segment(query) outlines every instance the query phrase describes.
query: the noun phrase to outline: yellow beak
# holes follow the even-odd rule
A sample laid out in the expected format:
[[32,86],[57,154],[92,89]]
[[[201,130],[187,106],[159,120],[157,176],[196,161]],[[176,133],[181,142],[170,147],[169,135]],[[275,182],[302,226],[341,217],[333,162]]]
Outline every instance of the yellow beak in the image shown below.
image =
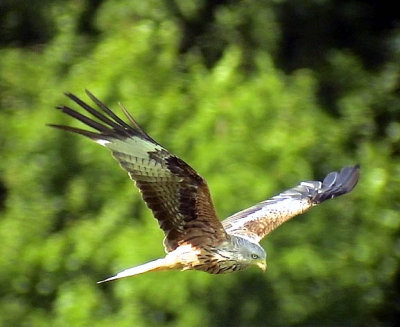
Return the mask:
[[265,272],[267,270],[267,266],[266,261],[260,261],[256,263],[256,264],[259,268]]

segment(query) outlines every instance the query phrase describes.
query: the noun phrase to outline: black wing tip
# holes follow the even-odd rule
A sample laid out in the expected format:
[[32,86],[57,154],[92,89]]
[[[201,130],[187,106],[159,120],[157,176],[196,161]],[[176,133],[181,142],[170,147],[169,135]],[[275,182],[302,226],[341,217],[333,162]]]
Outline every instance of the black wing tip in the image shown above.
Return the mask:
[[52,124],[47,124],[44,126],[46,126],[73,133],[82,135],[91,139],[94,141],[101,140],[107,140],[108,142],[108,137],[99,133],[89,131],[77,128],[64,125]]
[[71,92],[64,92],[64,95],[70,99],[92,116],[98,119],[97,120],[93,119],[88,116],[81,114],[70,107],[65,105],[56,106],[56,109],[80,121],[90,127],[94,128],[98,133],[75,128],[69,128],[66,126],[54,126],[54,124],[48,124],[53,127],[84,135],[93,139],[123,139],[135,136],[158,145],[160,144],[150,137],[137,123],[124,107],[123,111],[131,124],[131,126],[118,116],[102,102],[87,89],[85,89],[85,92],[90,99],[95,103],[100,110],[93,108]]
[[[75,94],[69,91],[66,91],[62,93],[64,94],[64,95],[69,98],[74,97],[74,98],[78,98]],[[93,96],[93,95],[89,90],[85,88],[85,90],[84,88],[86,94],[89,96]]]
[[347,193],[351,192],[357,184],[359,179],[360,164],[355,164],[357,165],[343,167],[339,172],[332,172],[328,174],[325,178],[322,183],[322,187],[314,197],[313,202],[318,203],[322,202],[329,199],[334,198]]
[[98,107],[104,111],[104,114],[89,105],[71,92],[64,92],[64,95],[74,102],[94,117],[98,119],[96,120],[91,118],[76,111],[69,106],[63,105],[56,106],[55,108],[91,127],[101,133],[98,134],[88,131],[84,133],[85,131],[81,129],[75,129],[64,126],[50,126],[61,129],[75,132],[94,138],[94,135],[107,137],[122,138],[126,138],[138,134],[133,127],[125,123],[90,92],[89,90],[85,89],[86,93],[89,97]]
[[57,105],[56,107],[55,105],[55,109],[63,111],[68,108],[66,105]]
[[93,94],[93,93],[89,91],[89,90],[85,88],[85,92],[90,98],[94,97],[92,98],[96,98]]
[[79,100],[78,96],[77,96],[71,92],[64,92],[64,95],[75,102],[78,100],[79,102]]
[[95,103],[97,104],[97,103],[101,101],[92,93],[87,89],[85,89],[85,92],[88,97]]
[[343,181],[343,185],[342,188],[348,191],[349,192],[355,187],[359,179],[360,164],[357,164],[353,166],[347,166],[341,169],[339,173],[338,180],[339,182]]

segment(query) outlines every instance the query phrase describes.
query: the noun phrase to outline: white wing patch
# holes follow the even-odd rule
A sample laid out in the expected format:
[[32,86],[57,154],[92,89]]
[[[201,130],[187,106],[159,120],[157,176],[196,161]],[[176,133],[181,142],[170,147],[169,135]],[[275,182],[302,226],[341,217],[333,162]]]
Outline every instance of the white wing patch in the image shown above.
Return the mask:
[[127,138],[123,140],[119,139],[114,139],[110,142],[103,144],[108,148],[114,152],[118,152],[133,156],[138,158],[149,159],[149,153],[154,152],[166,150],[164,148],[157,144],[152,143],[146,140],[144,140],[138,137],[130,137],[132,138]]
[[107,144],[111,143],[110,141],[103,139],[98,139],[96,140],[95,141],[95,142],[103,146],[107,147]]
[[[131,138],[123,139],[111,139],[110,141],[106,140],[102,145],[103,145],[112,151],[113,155],[119,162],[122,167],[129,172],[129,174],[134,180],[150,181],[150,177],[154,181],[160,182],[173,181],[179,182],[182,179],[174,175],[166,167],[165,161],[163,159],[163,153],[167,153],[168,156],[170,156],[162,146],[148,141],[136,136],[132,136]],[[154,154],[153,158],[151,154]]]

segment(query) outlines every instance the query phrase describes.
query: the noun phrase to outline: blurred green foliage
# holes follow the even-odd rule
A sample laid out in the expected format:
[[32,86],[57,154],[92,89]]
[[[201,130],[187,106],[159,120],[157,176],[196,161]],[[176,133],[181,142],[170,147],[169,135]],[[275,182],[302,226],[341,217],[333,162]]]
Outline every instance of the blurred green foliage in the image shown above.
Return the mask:
[[[2,1],[0,25],[0,326],[238,326],[392,326],[399,317],[400,197],[400,31],[395,10],[372,2],[344,1],[201,1],[187,0],[148,1]],[[351,194],[327,203],[279,228],[262,242],[269,256],[269,271],[265,274],[257,270],[218,276],[197,272],[151,273],[104,285],[94,283],[120,270],[162,256],[162,233],[134,186],[106,151],[89,140],[44,127],[46,123],[76,124],[52,107],[71,102],[61,94],[67,90],[83,97],[85,87],[115,110],[120,100],[150,135],[190,164],[207,180],[221,219],[296,184],[300,180],[321,178],[328,172],[359,161],[362,167],[360,183]]]

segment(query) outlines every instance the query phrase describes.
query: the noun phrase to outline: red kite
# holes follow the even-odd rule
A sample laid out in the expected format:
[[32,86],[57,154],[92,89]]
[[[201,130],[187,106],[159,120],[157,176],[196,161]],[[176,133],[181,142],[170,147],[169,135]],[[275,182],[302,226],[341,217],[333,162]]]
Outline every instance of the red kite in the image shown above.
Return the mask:
[[312,181],[302,182],[298,185],[254,206],[233,215],[222,221],[217,217],[206,181],[184,161],[172,154],[143,131],[126,109],[122,108],[130,124],[126,123],[88,91],[88,95],[101,111],[96,110],[72,94],[65,94],[72,100],[98,120],[95,120],[81,114],[67,106],[61,106],[56,108],[96,130],[91,131],[60,125],[49,125],[64,130],[83,135],[111,150],[113,156],[128,173],[131,179],[135,181],[142,194],[144,200],[153,213],[165,235],[164,244],[167,253],[165,257],[123,271],[98,283],[100,283],[152,271],[171,270],[199,270],[214,274],[226,273],[241,270],[254,265],[266,270],[266,253],[258,242],[276,228],[289,219],[324,201],[349,192],[356,186],[359,176],[359,165],[343,167],[339,172],[331,172],[322,181]]

